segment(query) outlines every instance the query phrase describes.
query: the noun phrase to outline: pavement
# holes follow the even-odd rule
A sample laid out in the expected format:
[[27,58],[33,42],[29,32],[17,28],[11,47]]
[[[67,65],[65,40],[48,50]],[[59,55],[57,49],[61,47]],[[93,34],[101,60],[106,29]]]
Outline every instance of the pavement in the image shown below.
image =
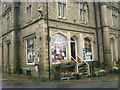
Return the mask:
[[18,74],[2,74],[2,81],[11,81],[15,82],[13,81],[22,82],[35,82],[39,81],[37,77],[24,75]]
[[[107,82],[111,82],[117,80],[118,80],[118,74],[108,74],[104,76],[94,77],[86,77],[78,79],[63,80],[51,80],[54,81],[68,81],[66,82],[73,81],[77,81],[75,82],[82,81],[91,81],[98,82],[96,81]],[[13,81],[24,82],[22,81],[27,82],[39,82],[39,81],[38,77],[30,76],[23,75],[17,74],[2,74],[2,81]]]
[[96,77],[86,77],[79,79],[62,80],[61,80],[45,81],[45,82],[37,80],[39,79],[37,78],[32,76],[18,75],[15,74],[14,76],[13,74],[11,75],[3,74],[2,77],[2,87],[5,88],[29,88],[27,87],[32,88],[118,88],[118,74],[108,74],[104,76]]

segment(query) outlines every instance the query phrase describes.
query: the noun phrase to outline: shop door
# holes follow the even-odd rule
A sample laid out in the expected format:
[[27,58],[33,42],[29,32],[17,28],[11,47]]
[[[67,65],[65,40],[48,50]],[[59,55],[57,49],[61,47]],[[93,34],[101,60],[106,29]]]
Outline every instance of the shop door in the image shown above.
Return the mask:
[[9,75],[10,73],[10,43],[7,43],[7,50],[8,48],[7,53],[8,56],[7,57],[8,62],[7,60],[7,68]]
[[71,56],[73,57],[72,59],[72,61],[74,57],[75,61],[76,59],[76,50],[75,41],[72,37],[71,40]]

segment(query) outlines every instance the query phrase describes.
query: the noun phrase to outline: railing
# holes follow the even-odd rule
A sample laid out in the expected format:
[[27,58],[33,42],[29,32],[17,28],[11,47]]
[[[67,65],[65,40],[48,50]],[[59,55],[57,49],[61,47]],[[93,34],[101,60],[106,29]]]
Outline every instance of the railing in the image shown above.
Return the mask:
[[80,72],[79,71],[78,68],[79,64],[77,60],[73,59],[75,58],[71,56],[72,59],[77,63],[76,68],[76,73]]
[[90,75],[90,65],[84,60],[79,56],[76,56],[82,60],[82,62],[84,62],[88,67],[88,75]]

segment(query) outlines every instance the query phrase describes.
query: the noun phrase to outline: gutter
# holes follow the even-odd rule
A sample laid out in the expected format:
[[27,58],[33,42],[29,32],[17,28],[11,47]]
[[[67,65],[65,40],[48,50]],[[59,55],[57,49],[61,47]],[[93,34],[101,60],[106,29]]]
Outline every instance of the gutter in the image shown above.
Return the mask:
[[48,0],[46,0],[46,7],[47,19],[47,34],[48,46],[48,69],[49,75],[49,79],[51,79],[51,74],[50,69],[51,71],[50,66],[50,35],[49,24],[49,20],[48,7]]
[[100,66],[100,58],[99,45],[99,40],[98,33],[98,29],[97,16],[96,7],[96,3],[94,1],[93,3],[94,7],[93,5],[94,9],[94,16],[96,29],[96,33],[97,45],[98,51],[97,49],[98,57],[98,66]]
[[104,58],[105,60],[104,51],[104,40],[103,29],[102,18],[101,5],[99,1],[98,3],[99,7],[99,11],[100,23],[101,30],[102,38],[102,43],[103,53],[102,51],[103,55],[103,65],[105,61]]
[[14,15],[13,13],[14,17],[14,24],[13,29],[14,27],[13,31],[14,29],[14,66],[15,70],[14,68],[14,73],[20,73],[20,63],[19,50],[19,8],[20,2],[15,2],[13,3],[14,5],[13,9],[14,7]]

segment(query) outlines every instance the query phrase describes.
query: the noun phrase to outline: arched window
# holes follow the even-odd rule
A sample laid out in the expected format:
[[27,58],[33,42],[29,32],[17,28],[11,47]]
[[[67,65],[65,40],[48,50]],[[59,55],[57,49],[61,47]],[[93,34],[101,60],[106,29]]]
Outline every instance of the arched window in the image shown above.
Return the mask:
[[111,43],[111,48],[112,60],[113,62],[115,59],[115,52],[116,54],[115,49],[115,39],[113,38],[110,39]]
[[64,61],[66,61],[66,45],[67,47],[66,37],[62,36],[64,35],[59,34],[55,34],[52,38],[51,42],[52,40],[51,44],[52,44],[51,50],[52,48],[52,62],[54,63]]
[[93,59],[92,50],[92,41],[87,37],[88,38],[84,38],[84,51],[83,49],[84,60],[92,60]]

